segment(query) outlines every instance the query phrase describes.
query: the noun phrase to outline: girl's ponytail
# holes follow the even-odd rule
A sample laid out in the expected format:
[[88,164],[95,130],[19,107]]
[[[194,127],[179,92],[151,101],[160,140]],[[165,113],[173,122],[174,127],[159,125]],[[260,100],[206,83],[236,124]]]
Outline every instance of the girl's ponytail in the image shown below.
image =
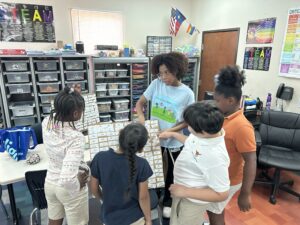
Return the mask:
[[146,128],[142,125],[138,123],[133,123],[128,125],[123,129],[120,132],[119,138],[119,142],[121,150],[126,156],[128,160],[129,170],[129,174],[128,185],[127,190],[125,194],[126,199],[130,198],[131,188],[134,183],[134,179],[136,175],[137,168],[136,167],[136,158],[135,154],[142,151],[148,140],[148,132]]

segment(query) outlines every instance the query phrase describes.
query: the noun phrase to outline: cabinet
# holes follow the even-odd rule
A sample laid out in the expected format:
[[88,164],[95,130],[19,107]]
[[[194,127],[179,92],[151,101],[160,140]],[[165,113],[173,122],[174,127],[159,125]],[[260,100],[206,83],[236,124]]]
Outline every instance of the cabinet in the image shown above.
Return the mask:
[[[149,82],[149,58],[129,58],[123,57],[121,58],[93,58],[93,65],[95,85],[95,90],[99,112],[100,122],[117,121],[122,121],[135,120],[136,116],[136,112],[135,107],[136,103],[148,86]],[[148,106],[146,106],[144,110],[146,118],[148,118]]]
[[188,86],[192,89],[195,95],[195,98],[197,98],[198,94],[199,75],[199,58],[197,57],[191,57],[189,58],[188,59],[188,69],[187,74],[183,77],[182,82]]
[[80,83],[82,88],[83,93],[89,91],[88,72],[88,57],[84,56],[35,56],[31,57],[27,56],[4,56],[0,58],[1,64],[1,73],[0,80],[1,92],[3,99],[3,106],[8,127],[23,125],[31,125],[38,122],[41,122],[44,117],[50,114],[51,110],[51,103],[54,99],[57,93],[65,87],[65,85],[71,86],[75,83]]

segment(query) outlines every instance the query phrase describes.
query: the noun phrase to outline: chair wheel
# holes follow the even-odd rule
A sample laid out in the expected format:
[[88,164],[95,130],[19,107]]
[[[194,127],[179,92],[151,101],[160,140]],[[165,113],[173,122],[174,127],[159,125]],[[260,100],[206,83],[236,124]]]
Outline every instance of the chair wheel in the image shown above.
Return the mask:
[[271,204],[276,204],[276,198],[274,196],[270,196],[269,201]]

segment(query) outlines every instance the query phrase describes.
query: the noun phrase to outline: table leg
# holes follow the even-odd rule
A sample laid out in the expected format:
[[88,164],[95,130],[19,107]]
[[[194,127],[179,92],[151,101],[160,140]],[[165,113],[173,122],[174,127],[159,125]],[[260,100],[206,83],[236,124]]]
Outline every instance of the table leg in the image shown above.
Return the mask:
[[13,224],[18,225],[19,225],[19,223],[20,211],[19,214],[16,206],[16,205],[14,193],[13,186],[12,184],[9,184],[7,185],[9,197],[11,208],[12,213],[13,217]]

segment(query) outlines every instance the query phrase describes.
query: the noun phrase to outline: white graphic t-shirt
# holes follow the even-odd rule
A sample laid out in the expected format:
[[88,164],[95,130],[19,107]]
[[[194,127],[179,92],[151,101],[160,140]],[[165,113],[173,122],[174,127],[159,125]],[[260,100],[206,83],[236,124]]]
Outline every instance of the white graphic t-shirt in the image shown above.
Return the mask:
[[[148,101],[151,101],[151,120],[158,120],[161,131],[172,127],[183,120],[182,118],[182,114],[185,108],[189,105],[195,102],[195,97],[193,91],[189,87],[184,84],[176,87],[167,85],[159,79],[155,79],[143,94]],[[169,148],[177,148],[182,146],[183,144],[177,141],[176,139],[171,138],[169,139],[161,140],[161,146]]]

